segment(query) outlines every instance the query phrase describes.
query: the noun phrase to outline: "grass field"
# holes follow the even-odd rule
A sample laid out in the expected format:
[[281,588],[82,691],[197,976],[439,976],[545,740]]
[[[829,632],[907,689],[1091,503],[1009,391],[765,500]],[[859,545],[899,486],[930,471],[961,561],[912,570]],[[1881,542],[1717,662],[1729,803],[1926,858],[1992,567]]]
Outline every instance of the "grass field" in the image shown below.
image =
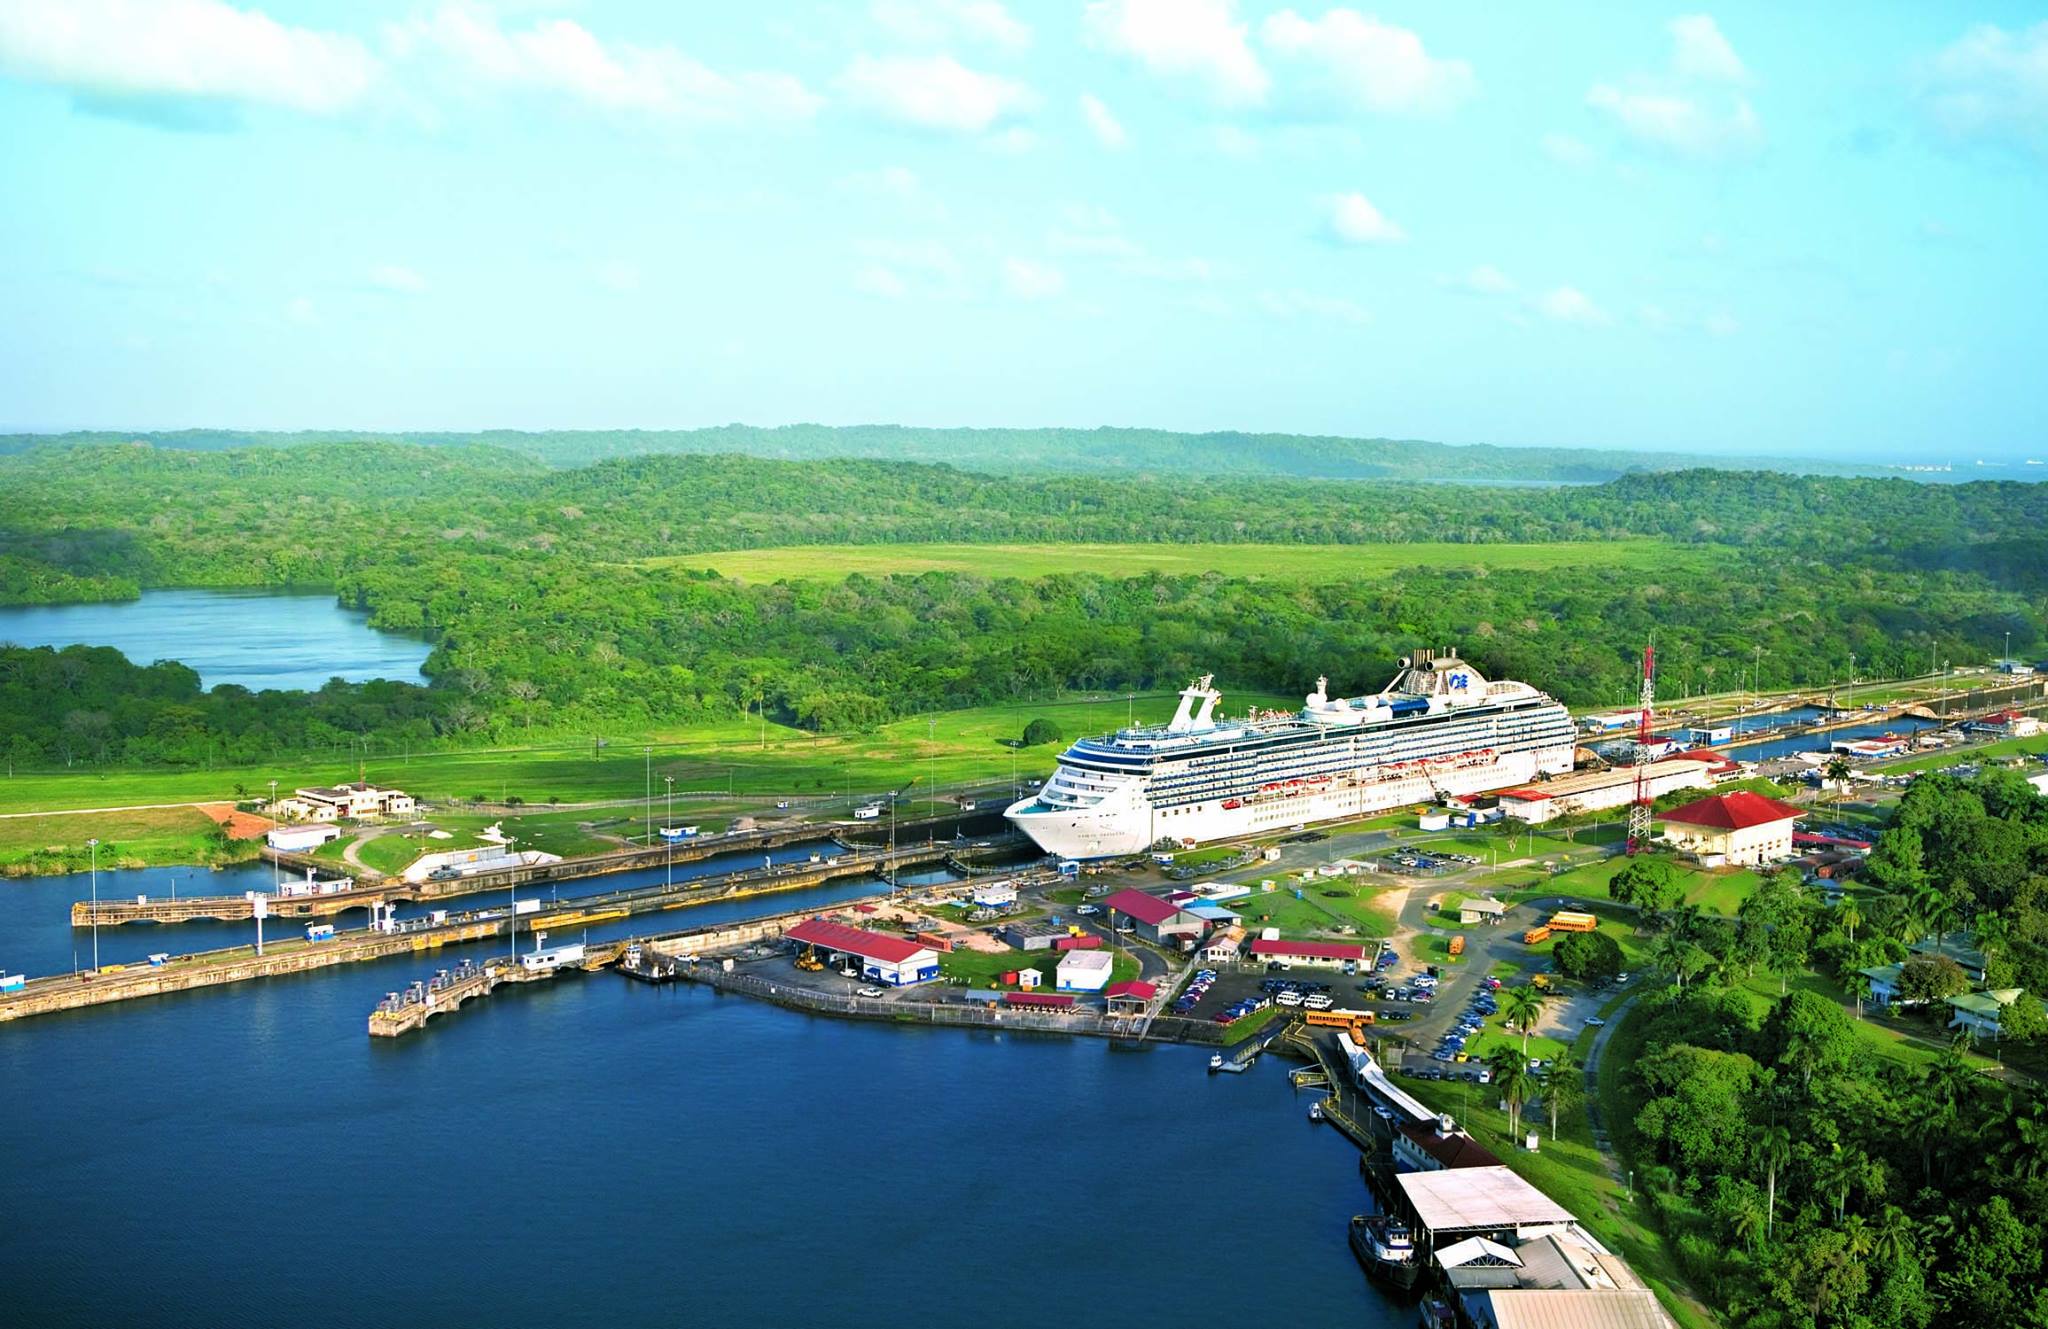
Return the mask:
[[[1710,912],[1732,916],[1762,880],[1752,869],[1704,869],[1673,861],[1673,867],[1683,885],[1685,901]],[[1610,899],[1609,880],[1624,866],[1622,860],[1610,858],[1572,868],[1556,875],[1542,878],[1519,894],[1542,897],[1561,895],[1598,900]]]
[[[1047,775],[1063,744],[1019,750],[1007,746],[1033,718],[1051,719],[1069,738],[1106,731],[1128,721],[1161,722],[1169,718],[1178,699],[1170,693],[1134,698],[1100,696],[992,705],[901,720],[862,735],[819,736],[783,726],[739,720],[673,729],[606,742],[436,753],[370,752],[367,776],[431,800],[523,798],[529,805],[641,798],[650,785],[659,806],[666,776],[674,776],[679,816],[747,797],[860,798],[896,789],[956,786],[971,782],[1037,781]],[[282,789],[352,780],[356,767],[344,752],[239,769],[25,772],[0,778],[0,813],[235,798],[237,789],[260,797],[274,778]],[[1247,706],[1299,705],[1299,699],[1240,692],[1225,699],[1233,713]]]
[[1185,544],[918,544],[785,547],[683,555],[648,561],[649,565],[707,568],[744,581],[838,580],[857,572],[869,576],[957,571],[990,577],[1033,578],[1069,572],[1129,576],[1152,572],[1331,581],[1382,578],[1407,567],[1531,570],[1597,567],[1646,570],[1707,564],[1725,557],[1719,550],[1652,540],[1588,542],[1355,544],[1351,545]]
[[1303,898],[1295,898],[1293,885],[1281,884],[1272,893],[1257,891],[1226,906],[1242,915],[1248,928],[1276,927],[1289,937],[1337,936],[1378,938],[1392,934],[1394,921],[1390,914],[1372,902],[1385,888],[1370,878],[1335,877],[1298,885]]
[[97,861],[100,867],[127,867],[171,863],[229,862],[254,857],[258,841],[240,842],[225,849],[219,844],[213,819],[193,807],[133,810],[116,814],[43,816],[0,818],[0,872],[9,875],[86,870],[94,858],[86,840],[99,838]]
[[[971,987],[984,988],[1000,986],[1000,974],[1029,968],[1036,969],[1043,975],[1043,991],[1053,993],[1057,963],[1063,952],[1049,951],[988,953],[967,950],[940,953],[940,972],[949,978],[963,980]],[[1119,982],[1137,978],[1140,971],[1139,960],[1127,953],[1118,950],[1114,955],[1111,982]]]

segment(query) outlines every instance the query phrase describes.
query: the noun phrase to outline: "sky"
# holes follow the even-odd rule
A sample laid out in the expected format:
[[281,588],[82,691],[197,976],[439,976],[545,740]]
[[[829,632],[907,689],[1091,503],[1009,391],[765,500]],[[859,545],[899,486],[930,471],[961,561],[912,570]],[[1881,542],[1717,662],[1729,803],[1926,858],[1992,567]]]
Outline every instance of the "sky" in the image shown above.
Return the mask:
[[1717,3],[1709,11],[1615,3],[1252,4],[1249,0],[875,0],[863,3],[392,0],[256,5],[234,0],[0,0],[0,429],[688,427],[713,424],[1132,425],[1944,462],[2048,455],[2048,5]]

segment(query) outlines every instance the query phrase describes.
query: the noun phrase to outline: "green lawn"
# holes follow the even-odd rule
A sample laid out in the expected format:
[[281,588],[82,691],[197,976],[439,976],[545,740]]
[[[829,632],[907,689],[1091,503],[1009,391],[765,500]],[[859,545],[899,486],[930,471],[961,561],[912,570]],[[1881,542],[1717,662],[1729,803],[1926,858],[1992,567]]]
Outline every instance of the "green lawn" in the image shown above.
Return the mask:
[[2009,739],[1970,748],[1938,752],[1895,763],[1885,763],[1879,768],[1887,774],[1906,773],[1939,768],[1963,762],[1980,762],[1990,759],[2048,752],[2048,733],[2029,738]]
[[242,861],[255,857],[261,840],[239,841],[223,846],[217,837],[215,820],[193,807],[178,807],[111,813],[0,818],[0,876],[87,870],[95,858],[87,839],[98,838],[97,862],[100,867],[131,867],[179,863],[220,863]]
[[[1705,869],[1674,861],[1672,865],[1684,887],[1684,900],[1713,912],[1731,916],[1760,883],[1760,877],[1752,870],[1741,868]],[[1563,895],[1592,900],[1610,900],[1609,881],[1625,865],[1620,858],[1608,858],[1580,865],[1555,875],[1536,879],[1520,894],[1537,897]]]
[[1324,581],[1383,578],[1408,567],[1532,570],[1593,566],[1643,570],[1670,568],[1676,559],[1690,566],[1709,566],[1724,557],[1721,552],[1647,539],[1591,542],[1357,544],[1353,545],[1191,544],[919,544],[785,547],[682,555],[646,561],[651,565],[714,569],[727,576],[763,583],[786,579],[839,580],[857,572],[869,576],[957,571],[987,577],[1033,578],[1075,572],[1127,577],[1151,572],[1186,575],[1220,572],[1230,575]]
[[[1395,924],[1391,916],[1371,903],[1387,887],[1372,877],[1325,877],[1310,883],[1280,884],[1271,893],[1254,890],[1254,894],[1230,902],[1225,906],[1242,915],[1248,928],[1276,927],[1290,937],[1330,937],[1375,938],[1390,935]],[[1298,888],[1302,898],[1294,897]]]
[[[940,970],[946,977],[964,981],[970,986],[981,988],[1002,986],[999,975],[1032,967],[1043,974],[1043,992],[1054,992],[1056,964],[1064,953],[1054,950],[1026,952],[1012,950],[1000,954],[967,950],[940,952]],[[1138,978],[1140,970],[1138,958],[1123,951],[1116,951],[1110,981],[1117,982]]]

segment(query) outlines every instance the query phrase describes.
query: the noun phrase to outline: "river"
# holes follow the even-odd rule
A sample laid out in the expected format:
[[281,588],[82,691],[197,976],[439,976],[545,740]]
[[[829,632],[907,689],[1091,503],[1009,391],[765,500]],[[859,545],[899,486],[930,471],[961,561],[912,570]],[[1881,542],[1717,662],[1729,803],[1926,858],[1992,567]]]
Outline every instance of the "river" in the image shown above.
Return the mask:
[[[42,1326],[500,1323],[754,1325],[895,1319],[1017,1327],[1071,1314],[1112,1323],[1396,1326],[1414,1318],[1366,1284],[1344,1242],[1346,1218],[1368,1206],[1350,1145],[1306,1116],[1273,1059],[1244,1076],[1207,1076],[1205,1049],[1114,1050],[1099,1040],[841,1023],[688,987],[652,989],[602,973],[507,990],[396,1042],[368,1039],[364,1021],[378,997],[484,944],[0,1025],[0,1215],[0,1285],[9,1321]],[[47,920],[76,894],[77,877],[0,884],[0,937],[51,950]],[[841,886],[633,921],[645,930],[843,898],[858,886]],[[138,893],[137,873],[102,873],[102,892]],[[207,888],[233,886],[258,870],[201,875]],[[226,942],[245,926],[197,929]]]
[[115,647],[136,664],[175,659],[198,671],[204,688],[228,682],[253,689],[314,690],[336,676],[352,681],[379,679],[422,683],[421,667],[432,648],[424,639],[369,628],[366,614],[342,608],[331,593],[289,593],[260,590],[180,590],[148,590],[136,601],[0,608],[0,641],[28,647],[80,644]]

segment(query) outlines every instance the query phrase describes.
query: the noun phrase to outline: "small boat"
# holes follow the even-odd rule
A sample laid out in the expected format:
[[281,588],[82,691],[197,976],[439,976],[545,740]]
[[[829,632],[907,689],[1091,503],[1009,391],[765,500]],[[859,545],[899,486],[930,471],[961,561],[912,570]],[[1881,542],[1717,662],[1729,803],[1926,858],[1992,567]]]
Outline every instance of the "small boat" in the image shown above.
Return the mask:
[[1434,1295],[1425,1299],[1420,1307],[1419,1320],[1420,1329],[1455,1329],[1456,1322],[1450,1306],[1443,1298]]
[[1208,1066],[1211,1073],[1219,1072],[1223,1067],[1225,1063],[1225,1059],[1221,1053],[1215,1053],[1209,1060]]
[[1324,1119],[1323,1100],[1318,1099],[1311,1103],[1308,1112],[1308,1119],[1313,1122],[1318,1122]]
[[1408,1290],[1418,1282],[1422,1267],[1416,1256],[1412,1229],[1397,1220],[1381,1215],[1356,1215],[1351,1220],[1349,1240],[1355,1255],[1369,1275],[1399,1290]]

